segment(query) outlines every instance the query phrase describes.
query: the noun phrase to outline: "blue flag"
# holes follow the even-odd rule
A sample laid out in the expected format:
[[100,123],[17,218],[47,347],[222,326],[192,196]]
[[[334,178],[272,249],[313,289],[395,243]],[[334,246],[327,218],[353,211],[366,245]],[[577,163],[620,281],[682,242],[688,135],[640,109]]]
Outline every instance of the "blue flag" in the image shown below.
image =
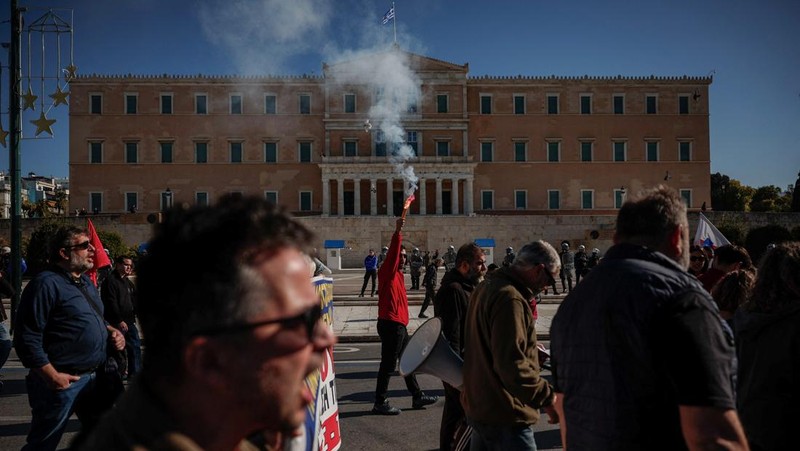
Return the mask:
[[395,18],[395,12],[394,7],[391,7],[383,17],[382,20],[382,24],[384,25]]

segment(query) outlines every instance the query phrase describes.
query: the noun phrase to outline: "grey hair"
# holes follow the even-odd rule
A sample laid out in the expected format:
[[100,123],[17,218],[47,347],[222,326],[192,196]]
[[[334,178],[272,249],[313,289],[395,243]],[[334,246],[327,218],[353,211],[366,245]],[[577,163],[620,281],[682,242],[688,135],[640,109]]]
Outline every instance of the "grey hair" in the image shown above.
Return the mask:
[[524,268],[536,266],[542,263],[552,273],[556,272],[560,267],[560,257],[552,245],[542,240],[538,240],[525,245],[519,250],[512,264],[513,267]]

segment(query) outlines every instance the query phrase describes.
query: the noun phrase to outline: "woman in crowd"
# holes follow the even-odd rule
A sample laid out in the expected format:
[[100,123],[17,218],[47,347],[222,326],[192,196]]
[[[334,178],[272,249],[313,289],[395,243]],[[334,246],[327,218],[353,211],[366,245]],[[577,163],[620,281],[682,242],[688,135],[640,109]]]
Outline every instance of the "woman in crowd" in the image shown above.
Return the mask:
[[697,277],[703,273],[708,269],[709,262],[707,259],[706,255],[701,247],[697,245],[692,245],[690,251],[690,258],[689,273]]
[[729,326],[733,329],[733,321],[734,315],[738,308],[746,302],[750,297],[755,280],[755,273],[751,270],[734,270],[723,277],[712,289],[711,294],[719,309],[721,317],[728,322]]
[[752,450],[780,450],[797,449],[796,422],[800,415],[800,242],[780,244],[766,253],[759,268],[757,278],[750,301],[741,306],[734,317],[737,335],[738,375],[737,401],[739,414]]

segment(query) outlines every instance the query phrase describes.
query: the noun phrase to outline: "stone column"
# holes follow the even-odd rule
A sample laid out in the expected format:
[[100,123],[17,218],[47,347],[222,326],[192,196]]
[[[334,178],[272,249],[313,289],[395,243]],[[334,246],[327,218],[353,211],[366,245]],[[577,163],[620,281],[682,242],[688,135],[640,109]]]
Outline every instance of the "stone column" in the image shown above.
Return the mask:
[[330,178],[326,176],[322,180],[322,204],[323,216],[330,216]]
[[426,180],[420,177],[419,184],[419,207],[420,215],[426,215]]
[[354,216],[360,216],[361,214],[360,195],[360,191],[361,179],[357,178],[353,180],[354,186]]
[[393,216],[393,178],[386,178],[387,187],[386,192],[386,196],[387,216]]
[[370,181],[370,215],[375,216],[377,215],[377,180],[373,178]]
[[468,176],[465,180],[465,190],[464,211],[465,215],[469,215],[473,214],[473,176]]
[[344,180],[342,176],[337,177],[337,216],[344,216]]
[[459,178],[453,178],[451,182],[452,184],[452,193],[451,197],[452,205],[452,215],[459,215],[459,191],[458,187],[459,183]]
[[436,185],[435,184],[436,207],[436,214],[441,215],[443,210],[442,205],[442,179],[438,177],[435,179]]

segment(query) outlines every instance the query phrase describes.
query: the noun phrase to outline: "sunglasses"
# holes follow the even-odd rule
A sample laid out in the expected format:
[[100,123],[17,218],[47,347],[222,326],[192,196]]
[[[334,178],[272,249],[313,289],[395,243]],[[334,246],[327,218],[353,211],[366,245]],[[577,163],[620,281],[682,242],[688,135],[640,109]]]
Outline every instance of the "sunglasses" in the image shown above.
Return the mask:
[[91,241],[86,241],[84,242],[67,246],[65,246],[65,249],[73,249],[84,250],[88,249],[91,245]]
[[697,256],[691,256],[690,259],[690,261],[695,262],[700,261],[704,261],[706,260],[705,257]]
[[256,328],[271,324],[280,324],[288,327],[292,327],[298,324],[304,324],[309,342],[313,340],[314,333],[318,323],[321,318],[322,309],[320,304],[316,304],[304,312],[298,315],[292,317],[273,319],[249,323],[236,324],[228,326],[213,327],[194,332],[192,336],[216,336],[230,334],[240,333],[256,329]]

